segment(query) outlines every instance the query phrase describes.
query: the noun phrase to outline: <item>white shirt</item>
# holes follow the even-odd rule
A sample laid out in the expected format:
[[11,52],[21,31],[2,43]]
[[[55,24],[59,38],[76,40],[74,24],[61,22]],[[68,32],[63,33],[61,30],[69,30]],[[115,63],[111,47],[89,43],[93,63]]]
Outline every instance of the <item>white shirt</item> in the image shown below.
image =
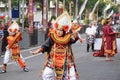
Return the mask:
[[85,32],[87,35],[95,35],[96,31],[94,28],[90,27],[88,27]]

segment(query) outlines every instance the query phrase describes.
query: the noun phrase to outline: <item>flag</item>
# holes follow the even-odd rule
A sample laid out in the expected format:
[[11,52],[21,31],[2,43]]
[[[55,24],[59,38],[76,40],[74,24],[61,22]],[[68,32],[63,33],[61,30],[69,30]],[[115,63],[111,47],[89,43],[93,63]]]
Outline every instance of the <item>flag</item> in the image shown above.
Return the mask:
[[92,16],[94,12],[100,1],[98,0],[95,4],[94,8],[93,9],[89,15],[89,18],[91,21],[92,17]]
[[104,12],[105,12],[112,6],[109,4],[105,7]]
[[104,18],[106,17],[106,12],[111,6],[109,3],[105,8],[103,12]]
[[113,10],[108,14],[107,18],[109,18],[113,15],[114,11]]
[[80,9],[80,11],[78,17],[78,18],[82,16],[81,15],[84,10],[86,6],[86,4],[88,0],[85,0],[83,4]]
[[35,2],[34,5],[34,12],[37,12],[37,6]]

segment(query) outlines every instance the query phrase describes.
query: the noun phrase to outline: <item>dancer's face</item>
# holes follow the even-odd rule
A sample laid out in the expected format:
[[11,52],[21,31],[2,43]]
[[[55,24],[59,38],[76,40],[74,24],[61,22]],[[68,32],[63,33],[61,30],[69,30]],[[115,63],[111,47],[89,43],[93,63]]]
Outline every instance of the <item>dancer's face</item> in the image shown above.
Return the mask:
[[14,36],[16,34],[12,32],[9,32],[10,37],[11,36]]
[[57,32],[57,34],[60,38],[63,34],[63,29],[59,29],[58,27]]

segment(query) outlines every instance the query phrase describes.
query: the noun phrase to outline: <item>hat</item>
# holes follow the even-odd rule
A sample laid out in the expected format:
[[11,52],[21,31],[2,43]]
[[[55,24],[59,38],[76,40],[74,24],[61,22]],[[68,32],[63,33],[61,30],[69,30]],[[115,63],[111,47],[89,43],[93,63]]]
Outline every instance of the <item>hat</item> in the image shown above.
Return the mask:
[[59,28],[65,30],[63,31],[69,32],[69,31],[71,27],[71,21],[70,17],[66,11],[60,15],[55,21],[53,24],[55,24],[52,26],[56,29]]
[[10,33],[17,33],[19,30],[19,25],[15,22],[17,21],[13,21],[13,23],[9,26],[8,31]]

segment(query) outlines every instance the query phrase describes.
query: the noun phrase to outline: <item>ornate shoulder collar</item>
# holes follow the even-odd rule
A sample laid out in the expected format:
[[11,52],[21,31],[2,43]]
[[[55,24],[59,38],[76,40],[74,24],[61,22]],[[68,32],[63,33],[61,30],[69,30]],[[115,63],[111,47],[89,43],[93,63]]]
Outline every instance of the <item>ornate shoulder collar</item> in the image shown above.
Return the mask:
[[63,37],[58,37],[55,30],[51,30],[49,34],[49,35],[54,42],[60,44],[67,44],[70,40],[71,34],[67,34]]

